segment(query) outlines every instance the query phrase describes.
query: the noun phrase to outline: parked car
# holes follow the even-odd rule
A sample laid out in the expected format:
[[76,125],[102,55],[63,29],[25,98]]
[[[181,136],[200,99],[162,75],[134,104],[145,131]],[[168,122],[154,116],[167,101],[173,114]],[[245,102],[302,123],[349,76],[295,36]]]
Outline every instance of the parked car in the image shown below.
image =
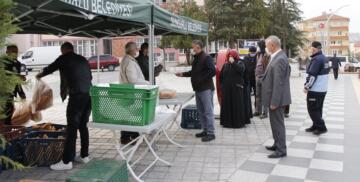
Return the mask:
[[[116,67],[120,66],[119,65],[119,59],[113,56],[109,55],[100,55],[99,57],[100,63],[100,67],[99,67],[103,72],[105,68],[106,69],[109,71],[114,71]],[[98,56],[93,56],[88,59],[90,66],[91,69],[96,69],[98,68],[97,65]]]

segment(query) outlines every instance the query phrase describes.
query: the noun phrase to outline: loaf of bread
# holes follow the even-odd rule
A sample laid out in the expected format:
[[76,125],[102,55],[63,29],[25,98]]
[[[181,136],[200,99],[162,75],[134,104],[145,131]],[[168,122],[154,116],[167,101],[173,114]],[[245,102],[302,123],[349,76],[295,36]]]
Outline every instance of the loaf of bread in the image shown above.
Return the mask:
[[159,95],[160,99],[168,99],[175,98],[176,96],[176,92],[175,90],[167,89],[162,89],[164,90],[160,90]]

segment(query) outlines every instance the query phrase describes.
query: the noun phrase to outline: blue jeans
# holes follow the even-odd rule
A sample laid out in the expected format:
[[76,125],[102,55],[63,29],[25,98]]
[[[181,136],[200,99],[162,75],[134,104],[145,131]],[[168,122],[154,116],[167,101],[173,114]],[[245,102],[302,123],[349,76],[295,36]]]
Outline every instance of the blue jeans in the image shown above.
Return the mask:
[[214,112],[214,105],[213,101],[214,91],[209,89],[210,90],[207,90],[199,92],[195,92],[196,102],[197,110],[199,114],[200,121],[202,126],[202,129],[209,135],[213,135],[215,134],[214,121],[215,123]]

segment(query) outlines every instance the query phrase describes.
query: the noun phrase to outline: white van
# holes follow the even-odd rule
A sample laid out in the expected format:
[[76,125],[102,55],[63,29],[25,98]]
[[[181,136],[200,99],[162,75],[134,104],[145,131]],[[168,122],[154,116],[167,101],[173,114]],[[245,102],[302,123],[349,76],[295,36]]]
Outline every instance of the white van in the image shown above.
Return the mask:
[[50,46],[48,47],[33,47],[29,49],[23,54],[18,57],[18,60],[22,63],[22,67],[21,70],[24,71],[28,70],[30,71],[34,69],[41,69],[45,67],[57,59],[61,54],[60,46]]

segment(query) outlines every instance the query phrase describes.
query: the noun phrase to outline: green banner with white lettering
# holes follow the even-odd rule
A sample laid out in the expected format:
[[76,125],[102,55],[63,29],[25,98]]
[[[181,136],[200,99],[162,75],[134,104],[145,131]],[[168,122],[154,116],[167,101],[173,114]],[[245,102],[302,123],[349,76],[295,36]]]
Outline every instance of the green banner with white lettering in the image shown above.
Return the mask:
[[141,23],[148,24],[151,22],[151,16],[149,16],[151,13],[151,4],[145,0],[59,0],[65,3],[95,14],[107,16],[124,20],[136,21]]
[[157,6],[154,6],[154,16],[153,14],[155,28],[156,27],[157,27],[165,29],[172,32],[176,32],[182,34],[190,34],[195,35],[206,36],[208,33],[208,24],[206,23],[191,19],[191,18],[180,16],[172,13]]
[[39,34],[51,34],[61,36],[66,35],[75,36],[98,37],[130,35],[147,35],[147,29],[149,24],[154,23],[155,31],[156,35],[169,34],[188,34],[206,36],[208,33],[208,24],[185,17],[174,14],[158,6],[147,0],[12,0],[17,4],[12,13],[17,17],[15,23],[23,30],[18,33]]

